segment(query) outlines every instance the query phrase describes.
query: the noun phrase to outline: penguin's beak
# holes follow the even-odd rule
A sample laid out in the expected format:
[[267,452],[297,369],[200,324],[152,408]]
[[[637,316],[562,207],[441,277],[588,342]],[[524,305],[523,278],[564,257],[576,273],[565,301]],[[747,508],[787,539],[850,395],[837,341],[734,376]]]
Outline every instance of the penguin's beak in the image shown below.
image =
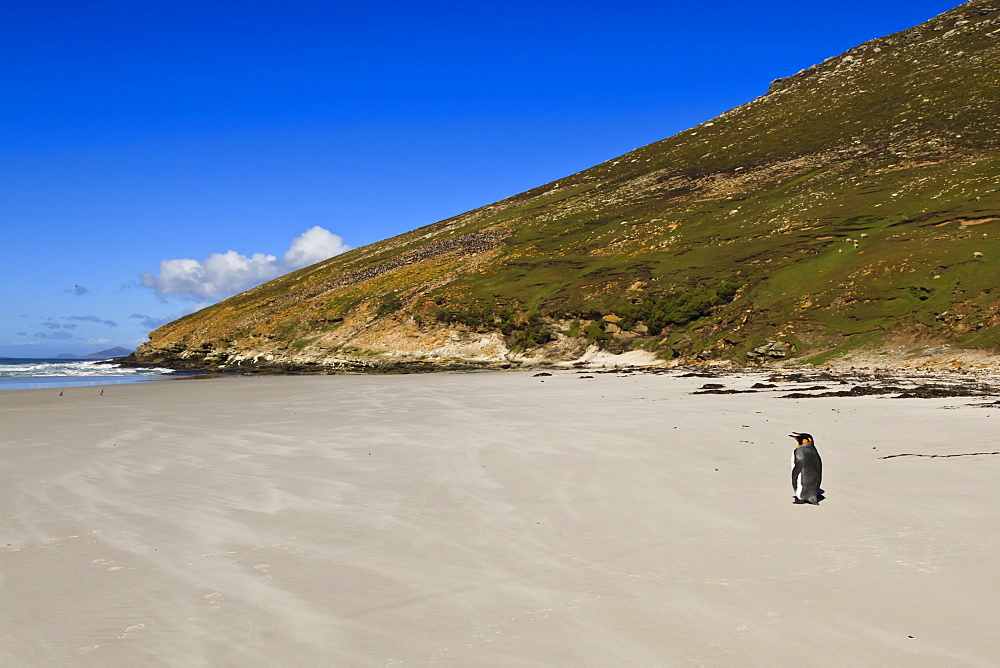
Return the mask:
[[793,432],[794,433],[789,434],[789,436],[797,440],[799,439],[800,435],[801,434],[797,433]]

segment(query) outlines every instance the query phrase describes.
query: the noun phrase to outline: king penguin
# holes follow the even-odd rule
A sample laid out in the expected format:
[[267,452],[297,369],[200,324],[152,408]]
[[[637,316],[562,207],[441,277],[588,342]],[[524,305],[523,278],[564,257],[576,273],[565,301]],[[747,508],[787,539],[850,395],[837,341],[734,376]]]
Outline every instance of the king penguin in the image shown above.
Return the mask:
[[791,462],[792,468],[791,476],[793,489],[795,493],[794,503],[803,503],[818,504],[822,497],[820,486],[822,475],[822,461],[815,445],[814,439],[810,434],[794,432],[789,435],[797,441]]

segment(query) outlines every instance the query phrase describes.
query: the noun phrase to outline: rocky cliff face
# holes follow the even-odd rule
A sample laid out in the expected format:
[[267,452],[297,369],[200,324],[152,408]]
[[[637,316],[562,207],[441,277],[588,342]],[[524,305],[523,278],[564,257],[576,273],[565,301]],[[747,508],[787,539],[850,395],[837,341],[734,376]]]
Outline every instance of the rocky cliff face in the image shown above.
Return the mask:
[[1000,308],[996,282],[1000,272],[1000,2],[972,0],[918,27],[869,42],[773,84],[765,95],[694,128],[553,183],[294,272],[155,330],[133,358],[141,362],[205,368],[327,369],[422,368],[435,361],[506,362],[573,359],[588,349],[644,350],[661,358],[825,361],[854,351],[941,345],[1000,351]]

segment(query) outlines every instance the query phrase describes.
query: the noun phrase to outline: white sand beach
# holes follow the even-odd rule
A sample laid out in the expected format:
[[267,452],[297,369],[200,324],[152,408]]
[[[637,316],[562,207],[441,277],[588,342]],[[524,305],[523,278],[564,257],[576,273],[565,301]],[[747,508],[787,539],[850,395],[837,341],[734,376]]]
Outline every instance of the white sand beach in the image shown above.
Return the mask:
[[[779,394],[690,395],[707,379],[643,374],[582,374],[569,370],[538,378],[529,372],[392,376],[239,377],[96,387],[0,392],[0,664],[15,666],[661,666],[994,666],[1000,664],[998,546],[1000,539],[1000,455],[879,458],[893,454],[957,454],[1000,450],[1000,409],[973,406],[985,399],[779,398]],[[822,505],[793,505],[789,472],[793,430],[812,433],[825,462]],[[728,387],[747,387],[758,378],[719,378]]]

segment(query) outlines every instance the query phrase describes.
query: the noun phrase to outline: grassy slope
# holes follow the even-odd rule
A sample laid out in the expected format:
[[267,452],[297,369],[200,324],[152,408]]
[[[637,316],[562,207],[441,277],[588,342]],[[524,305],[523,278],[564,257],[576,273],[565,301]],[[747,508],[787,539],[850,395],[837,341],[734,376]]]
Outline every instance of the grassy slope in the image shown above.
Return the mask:
[[[797,75],[772,83],[772,92],[707,123],[585,171],[484,208],[346,254],[289,275],[163,327],[152,335],[152,348],[207,349],[264,341],[276,348],[302,349],[352,320],[377,329],[380,319],[399,320],[399,307],[426,324],[444,307],[453,314],[536,313],[567,318],[616,312],[631,303],[651,302],[668,294],[733,279],[744,285],[736,300],[691,325],[629,342],[687,354],[710,348],[736,359],[766,338],[782,338],[808,351],[843,350],[894,334],[1000,349],[1000,315],[994,290],[1000,262],[1000,158],[996,109],[1000,106],[1000,13],[987,2],[976,0],[911,30],[867,43]],[[449,252],[438,242],[487,232],[504,237]],[[499,318],[478,318],[483,329],[498,324]]]

